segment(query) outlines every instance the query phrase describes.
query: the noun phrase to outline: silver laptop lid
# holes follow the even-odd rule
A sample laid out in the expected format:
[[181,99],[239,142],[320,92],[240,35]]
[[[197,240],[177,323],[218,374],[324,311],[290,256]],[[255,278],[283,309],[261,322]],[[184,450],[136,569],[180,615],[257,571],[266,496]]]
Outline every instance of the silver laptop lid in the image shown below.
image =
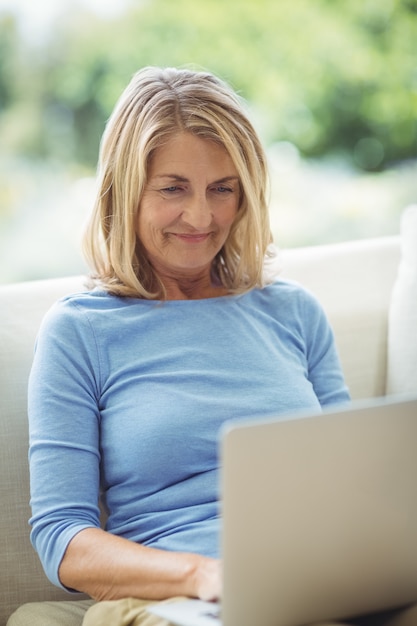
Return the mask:
[[222,616],[224,626],[295,626],[320,620],[359,614],[404,604],[417,598],[417,397],[376,401],[357,405],[345,410],[325,413],[314,417],[300,416],[290,419],[274,419],[264,422],[243,422],[226,427],[222,444],[222,505],[223,521],[222,550],[224,565],[224,595]]

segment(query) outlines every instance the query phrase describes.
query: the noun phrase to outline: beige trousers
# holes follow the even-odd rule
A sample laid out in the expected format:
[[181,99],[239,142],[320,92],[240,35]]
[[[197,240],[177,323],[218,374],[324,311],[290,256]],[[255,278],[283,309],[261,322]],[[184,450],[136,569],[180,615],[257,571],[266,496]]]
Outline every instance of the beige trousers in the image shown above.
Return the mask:
[[[107,601],[96,603],[92,601],[73,601],[29,603],[21,606],[8,620],[7,626],[171,626],[167,621],[149,614],[146,609],[152,602],[128,598],[123,600],[113,601]],[[417,603],[408,609],[360,618],[347,622],[329,622],[316,624],[313,626],[417,626]]]
[[168,622],[147,612],[146,607],[155,602],[152,602],[129,598],[117,601],[106,601],[97,603],[92,600],[39,602],[27,603],[21,606],[10,616],[6,626],[116,626],[168,626]]

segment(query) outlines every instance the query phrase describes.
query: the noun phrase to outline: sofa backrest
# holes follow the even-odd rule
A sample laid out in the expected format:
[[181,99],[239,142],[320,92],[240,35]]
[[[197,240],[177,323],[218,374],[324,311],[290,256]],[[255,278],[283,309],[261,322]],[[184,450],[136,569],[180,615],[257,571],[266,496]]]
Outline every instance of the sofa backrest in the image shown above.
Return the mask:
[[323,305],[335,333],[337,345],[346,379],[353,399],[370,398],[386,394],[388,320],[392,291],[396,280],[400,258],[400,236],[392,236],[297,249],[290,249],[282,251],[283,276],[296,280],[301,283],[315,294]]

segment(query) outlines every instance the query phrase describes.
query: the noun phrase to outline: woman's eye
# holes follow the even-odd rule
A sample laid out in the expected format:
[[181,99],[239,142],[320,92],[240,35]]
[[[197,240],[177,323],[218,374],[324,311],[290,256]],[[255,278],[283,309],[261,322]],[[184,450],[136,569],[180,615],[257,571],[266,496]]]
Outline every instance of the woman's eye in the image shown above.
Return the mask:
[[219,186],[215,188],[215,191],[222,194],[228,193],[232,193],[233,191],[233,189],[229,187],[223,186]]
[[163,188],[162,191],[166,193],[173,193],[179,190],[179,187],[177,186],[168,186],[170,187]]

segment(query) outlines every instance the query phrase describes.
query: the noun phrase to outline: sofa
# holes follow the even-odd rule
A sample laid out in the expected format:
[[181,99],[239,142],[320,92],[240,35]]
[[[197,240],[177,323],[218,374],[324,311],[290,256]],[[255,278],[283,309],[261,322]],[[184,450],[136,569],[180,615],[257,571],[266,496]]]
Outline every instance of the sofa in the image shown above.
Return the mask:
[[[315,294],[322,303],[333,327],[345,375],[353,398],[358,399],[417,391],[417,205],[404,210],[398,235],[304,248],[281,250],[282,276],[299,281]],[[69,598],[67,593],[52,586],[47,580],[29,540],[29,483],[27,459],[28,438],[27,434],[26,391],[35,338],[42,317],[55,300],[69,293],[84,289],[84,277],[76,276],[0,286],[0,482],[1,520],[0,547],[1,560],[0,581],[0,625],[5,626],[8,617],[18,605],[26,602]]]

